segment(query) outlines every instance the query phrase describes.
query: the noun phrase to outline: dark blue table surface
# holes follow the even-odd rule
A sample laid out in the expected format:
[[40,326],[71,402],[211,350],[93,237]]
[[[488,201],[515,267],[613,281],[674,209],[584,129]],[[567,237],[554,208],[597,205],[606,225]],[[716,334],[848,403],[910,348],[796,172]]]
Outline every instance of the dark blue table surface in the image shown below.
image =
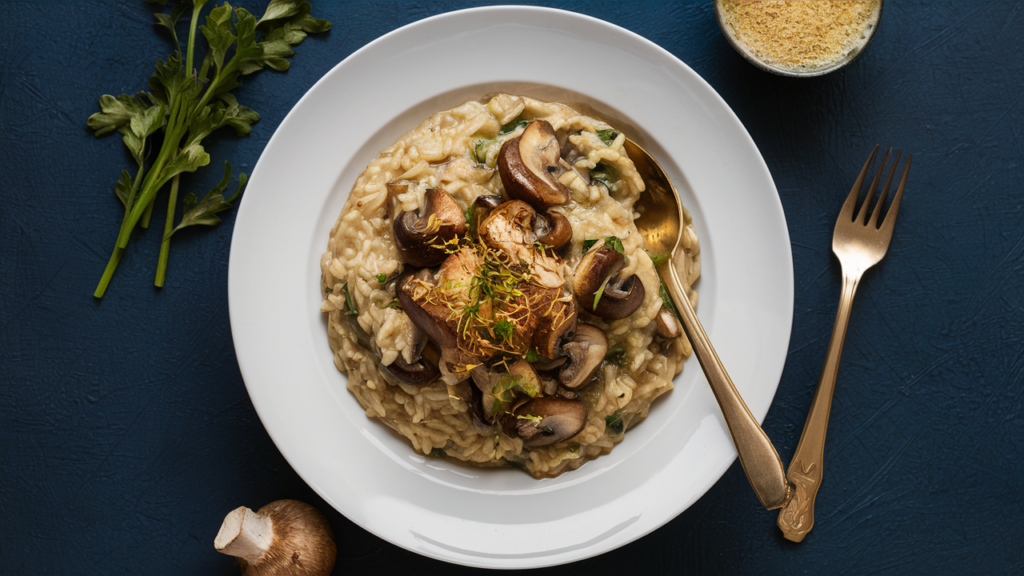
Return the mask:
[[[624,548],[547,573],[569,574],[666,573],[1019,573],[1024,565],[1024,398],[1024,170],[1024,16],[1020,2],[950,3],[888,1],[874,44],[852,66],[822,78],[801,80],[771,76],[746,63],[722,38],[708,2],[672,6],[626,1],[551,3],[609,21],[647,37],[689,64],[721,94],[749,130],[773,175],[786,213],[795,271],[795,312],[786,367],[764,426],[786,463],[794,451],[823,360],[838,300],[840,272],[829,246],[836,213],[871,145],[893,145],[914,153],[914,164],[890,253],[864,280],[853,312],[830,421],[826,470],[814,531],[798,546],[780,538],[773,514],[761,509],[737,463],[700,501],[659,530]],[[358,528],[327,505],[290,468],[264,431],[240,378],[229,327],[226,280],[233,211],[219,228],[176,236],[165,289],[152,288],[160,235],[154,230],[136,234],[105,299],[91,296],[109,254],[123,210],[111,190],[118,173],[131,162],[117,136],[96,141],[84,126],[100,95],[142,91],[155,61],[169,52],[167,40],[154,31],[150,7],[135,1],[0,3],[0,556],[3,573],[238,574],[232,560],[213,551],[212,540],[226,512],[242,504],[256,508],[279,497],[305,500],[327,512],[340,543],[336,574],[365,574],[391,568],[470,573],[395,547]],[[314,13],[335,23],[331,32],[305,41],[286,74],[266,72],[246,79],[237,98],[263,115],[250,137],[214,136],[207,147],[216,164],[226,158],[250,172],[277,125],[306,90],[340,60],[384,33],[433,14],[465,7],[470,3],[319,2]],[[182,182],[188,189],[207,190],[220,175],[214,167]],[[263,2],[238,2],[261,14]]]

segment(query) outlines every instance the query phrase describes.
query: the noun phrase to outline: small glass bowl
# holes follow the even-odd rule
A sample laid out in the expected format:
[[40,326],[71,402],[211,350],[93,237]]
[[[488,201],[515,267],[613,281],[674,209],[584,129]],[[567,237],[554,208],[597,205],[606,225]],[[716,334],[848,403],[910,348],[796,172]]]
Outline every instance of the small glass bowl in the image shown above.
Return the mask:
[[884,5],[884,0],[879,0],[879,4],[874,21],[868,24],[866,34],[866,40],[856,48],[837,60],[825,66],[803,70],[779,67],[765,62],[750,51],[731,34],[724,23],[720,8],[721,0],[713,0],[715,16],[719,26],[728,43],[741,55],[748,61],[760,69],[778,75],[790,77],[811,77],[822,76],[845,66],[857,58],[867,47],[871,42],[881,21],[881,16]]

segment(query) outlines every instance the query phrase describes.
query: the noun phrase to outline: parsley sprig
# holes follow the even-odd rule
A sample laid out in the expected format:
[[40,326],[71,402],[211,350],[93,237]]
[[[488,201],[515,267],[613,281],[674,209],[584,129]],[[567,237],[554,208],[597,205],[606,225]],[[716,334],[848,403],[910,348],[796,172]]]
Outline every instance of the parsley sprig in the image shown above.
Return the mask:
[[[184,197],[185,210],[179,223],[174,224],[181,175],[210,164],[210,158],[201,141],[221,127],[231,127],[239,137],[248,135],[260,115],[239,103],[230,92],[241,85],[240,78],[268,67],[278,71],[288,70],[292,47],[301,43],[309,33],[325,32],[332,24],[310,16],[310,2],[302,0],[272,0],[259,20],[243,8],[235,8],[226,2],[208,11],[204,25],[199,26],[200,14],[209,0],[185,0],[172,3],[169,13],[156,12],[156,24],[170,31],[176,50],[166,61],[159,61],[149,83],[150,91],[118,96],[104,95],[99,100],[101,111],[89,117],[87,124],[98,138],[118,131],[137,166],[135,177],[123,170],[114,188],[125,209],[113,252],[94,294],[98,298],[103,296],[137,224],[147,229],[157,193],[169,183],[168,207],[155,282],[158,287],[164,284],[171,237],[177,230],[194,225],[214,226],[221,221],[215,214],[227,210],[245,185],[246,176],[241,174],[237,191],[227,200],[221,194],[230,181],[231,165],[225,161],[225,178],[200,201],[192,192]],[[197,30],[206,39],[207,49],[198,70],[194,67]],[[178,22],[191,11],[186,48],[180,45],[177,28]],[[146,164],[154,146],[149,140],[156,135],[162,137],[155,157]],[[169,0],[147,0],[165,7]]]

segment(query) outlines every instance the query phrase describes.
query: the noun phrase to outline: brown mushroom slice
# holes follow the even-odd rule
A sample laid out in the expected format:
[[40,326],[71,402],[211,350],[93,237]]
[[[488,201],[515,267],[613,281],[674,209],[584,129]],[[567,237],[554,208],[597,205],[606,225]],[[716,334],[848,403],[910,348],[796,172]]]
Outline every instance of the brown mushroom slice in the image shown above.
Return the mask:
[[662,308],[656,317],[656,321],[657,325],[656,332],[659,336],[669,339],[675,338],[681,335],[681,328],[677,319],[669,310]]
[[624,266],[625,256],[606,244],[592,248],[577,266],[574,281],[575,294],[581,308],[604,319],[613,320],[625,318],[637,310],[644,300],[645,292],[643,284],[635,274],[624,279],[618,276]]
[[511,428],[515,436],[522,438],[526,447],[533,448],[541,447],[568,440],[581,432],[587,424],[588,408],[581,398],[569,399],[559,396],[543,396],[528,401],[516,408],[506,421],[509,425],[505,429]]
[[562,355],[561,349],[562,341],[572,335],[576,328],[578,315],[575,304],[572,300],[559,300],[551,305],[550,312],[539,319],[539,324],[532,338],[532,343],[538,354],[549,359],[555,359]]
[[572,237],[572,229],[568,220],[562,213],[552,210],[548,210],[542,213],[538,213],[534,219],[533,226],[533,230],[537,237],[537,242],[552,249],[557,250],[569,242]]
[[450,242],[466,232],[466,222],[464,213],[452,197],[442,189],[430,189],[426,191],[424,205],[420,212],[403,212],[396,217],[393,224],[394,240],[401,261],[416,267],[427,267],[439,265],[447,256],[446,248],[450,246]]
[[434,285],[434,279],[429,270],[421,270],[413,274],[408,274],[399,281],[396,292],[399,303],[414,325],[420,330],[443,351],[447,348],[453,348],[457,346],[457,336],[447,324],[445,320],[449,312],[446,307],[426,302],[426,295]]
[[528,125],[519,137],[506,141],[500,150],[497,163],[500,177],[506,192],[511,198],[524,200],[540,210],[551,207],[566,204],[570,197],[569,189],[558,181],[558,177],[565,169],[559,165],[560,149],[555,132],[551,124],[543,120],[535,120]]
[[480,225],[492,210],[502,204],[504,200],[500,195],[481,195],[474,200],[471,213],[472,214],[471,233],[475,233],[480,227]]
[[524,393],[531,397],[537,397],[541,392],[541,381],[536,371],[527,360],[520,359],[509,366],[508,371],[511,376],[516,379],[515,383]]
[[409,364],[400,356],[388,366],[381,365],[380,370],[385,379],[392,384],[405,384],[415,386],[423,386],[431,384],[441,375],[437,363],[431,363],[421,357],[414,363]]
[[608,342],[605,333],[599,328],[591,324],[582,323],[577,326],[576,333],[572,340],[562,346],[562,350],[569,360],[561,369],[559,373],[559,379],[567,389],[578,389],[590,381],[603,361],[608,349]]

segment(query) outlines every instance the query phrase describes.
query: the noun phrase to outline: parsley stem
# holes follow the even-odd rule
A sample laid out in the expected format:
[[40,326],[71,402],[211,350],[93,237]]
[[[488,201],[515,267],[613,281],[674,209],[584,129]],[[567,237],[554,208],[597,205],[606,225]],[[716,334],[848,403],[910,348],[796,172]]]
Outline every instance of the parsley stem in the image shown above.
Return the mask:
[[144,229],[148,229],[149,223],[151,219],[152,212],[154,203],[150,202],[146,207],[140,222],[139,225]]
[[193,8],[193,12],[190,27],[188,42],[188,46],[185,72],[189,77],[194,76],[193,61],[195,38],[197,24],[200,12],[203,6],[203,3],[196,3]]
[[179,179],[180,175],[176,175],[172,180],[169,196],[167,215],[165,221],[165,227],[160,250],[157,270],[154,285],[161,288],[163,287],[165,278],[169,252],[170,238],[170,233],[174,226],[174,217],[176,209],[176,203],[179,185]]

